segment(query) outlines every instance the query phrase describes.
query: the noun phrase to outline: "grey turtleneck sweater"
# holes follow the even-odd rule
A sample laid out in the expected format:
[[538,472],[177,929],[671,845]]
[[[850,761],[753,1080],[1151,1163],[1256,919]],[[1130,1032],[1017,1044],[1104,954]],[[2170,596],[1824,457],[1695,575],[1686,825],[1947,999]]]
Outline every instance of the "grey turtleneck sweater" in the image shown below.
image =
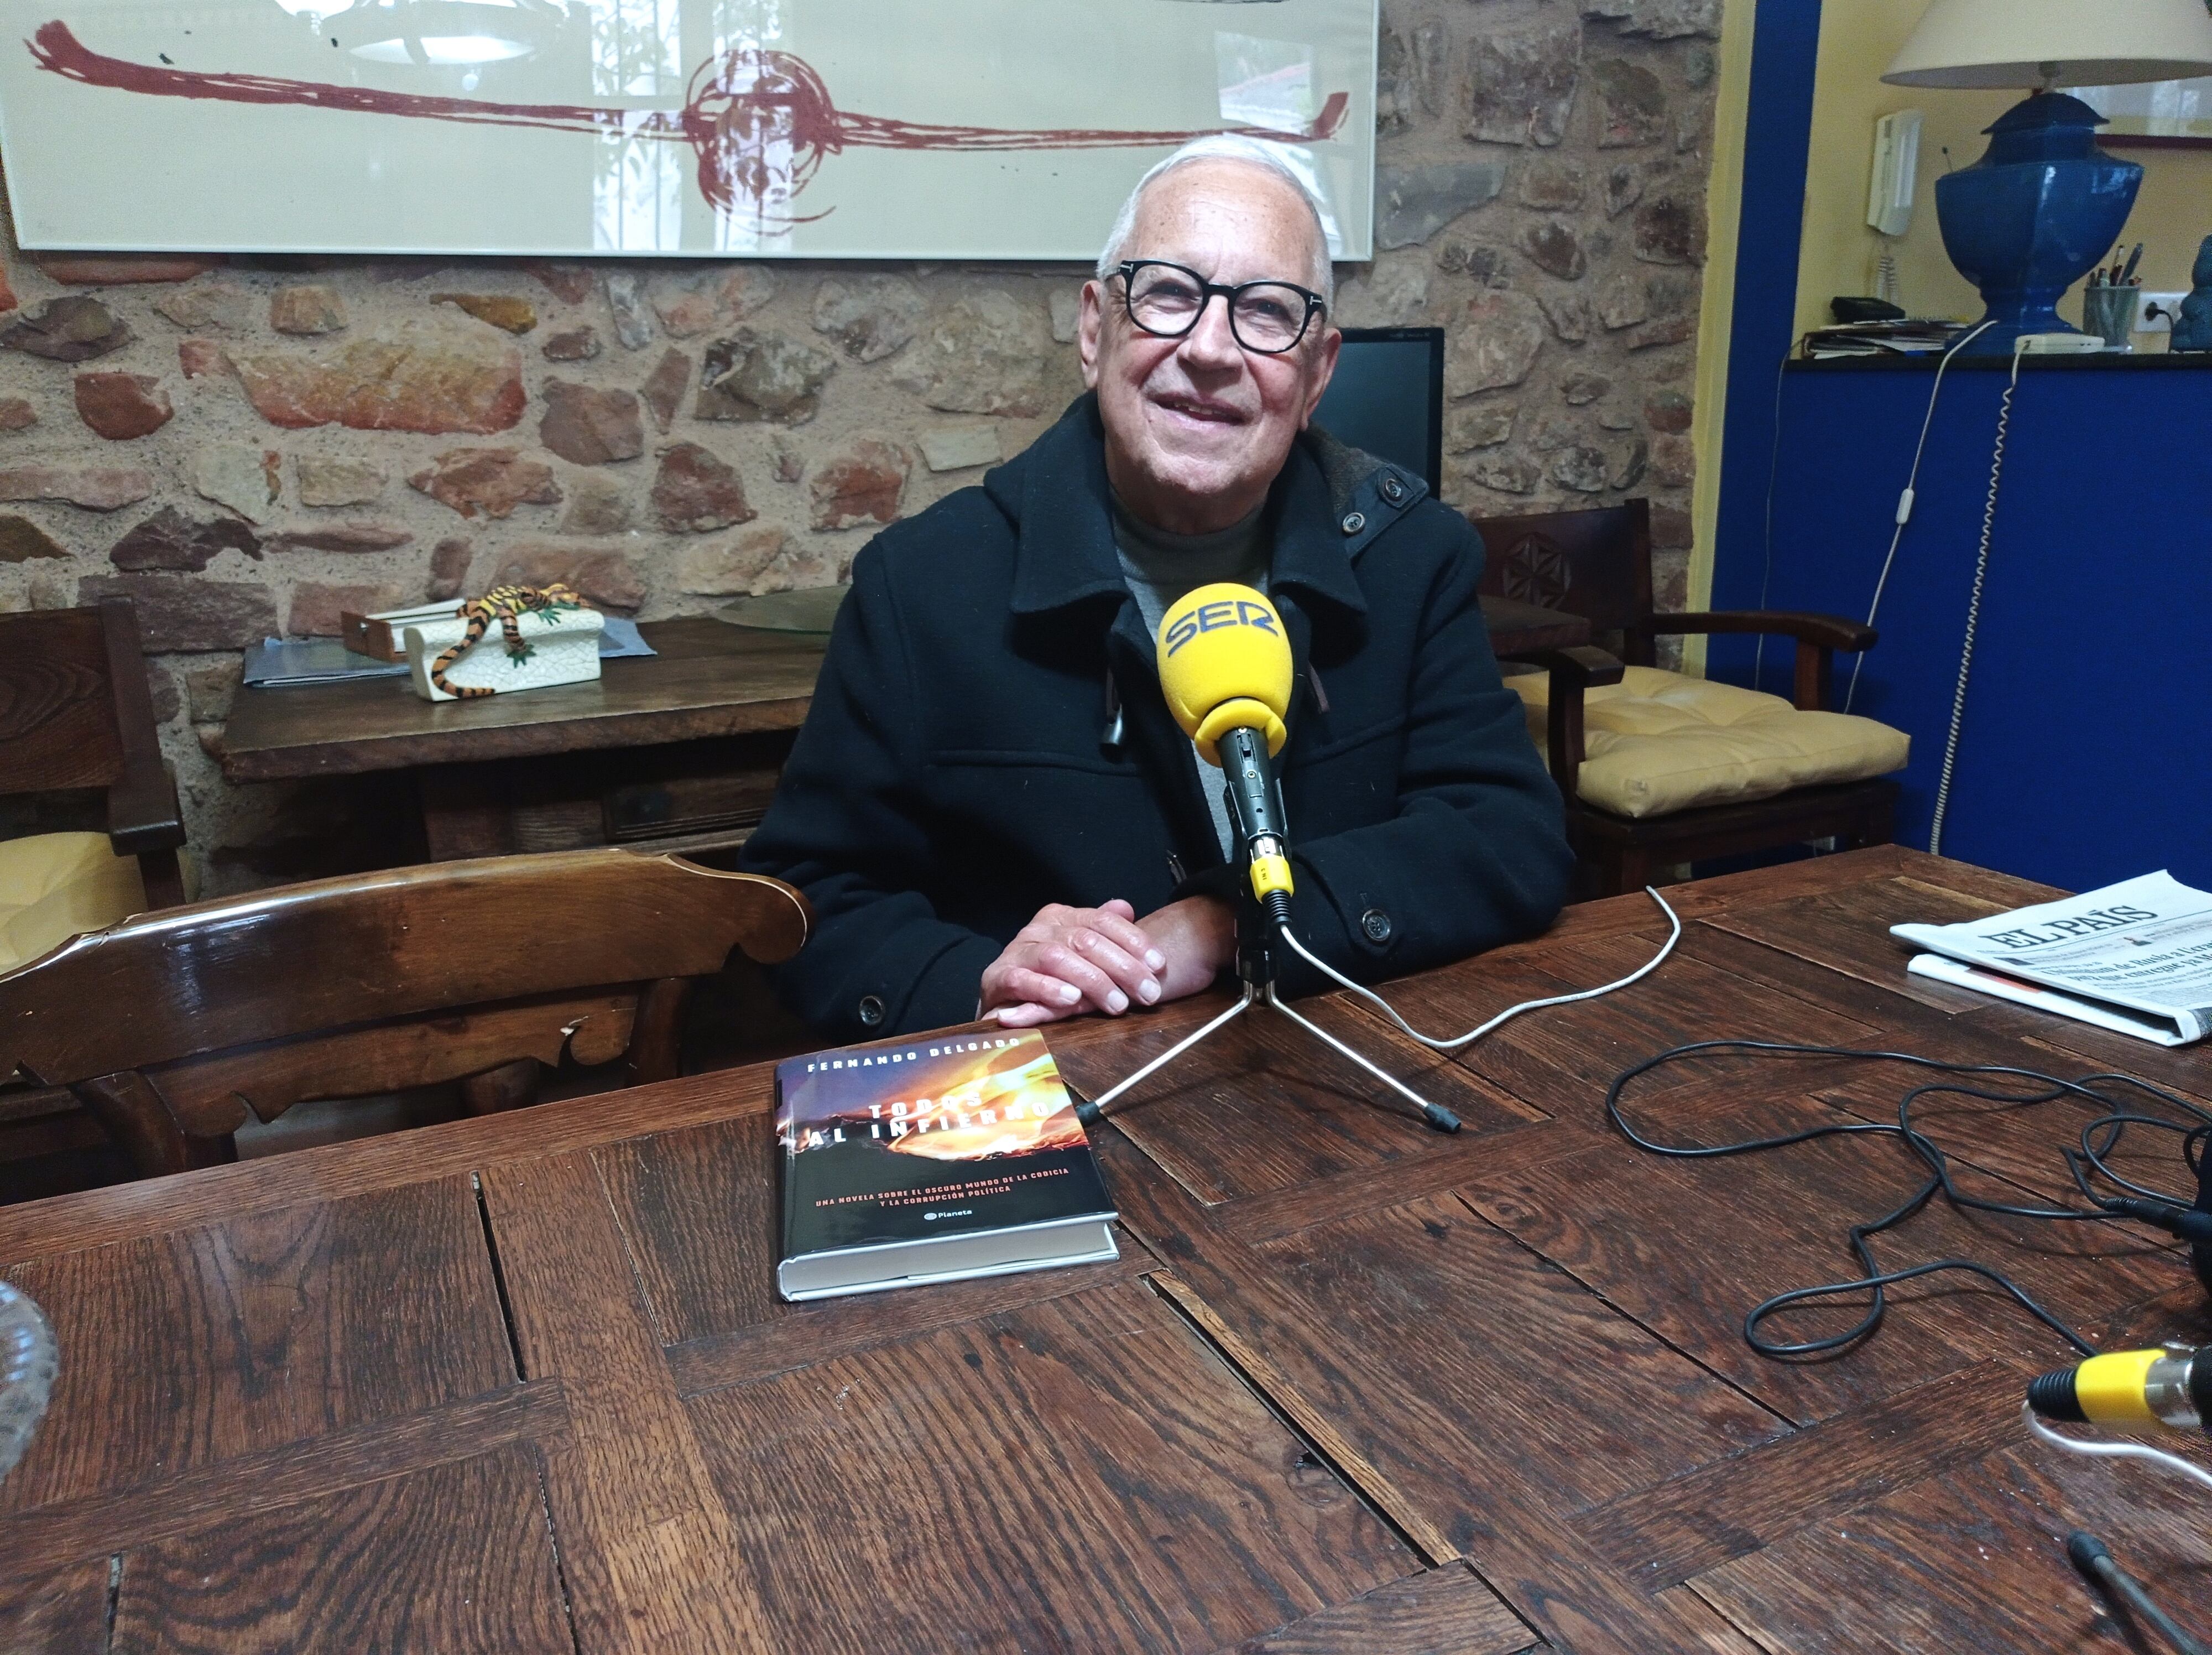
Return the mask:
[[[1156,637],[1165,611],[1192,589],[1212,582],[1232,581],[1267,590],[1273,548],[1261,525],[1261,507],[1225,529],[1194,537],[1169,533],[1135,519],[1116,497],[1112,507],[1113,531],[1127,585],[1137,603],[1148,632]],[[1233,834],[1219,771],[1199,757],[1194,745],[1192,756],[1224,856],[1234,855]]]

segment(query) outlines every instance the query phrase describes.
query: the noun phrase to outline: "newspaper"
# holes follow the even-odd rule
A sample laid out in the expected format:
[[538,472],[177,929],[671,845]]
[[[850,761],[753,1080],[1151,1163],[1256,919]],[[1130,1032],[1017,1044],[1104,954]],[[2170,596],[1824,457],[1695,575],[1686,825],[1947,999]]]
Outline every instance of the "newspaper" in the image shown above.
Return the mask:
[[[2212,894],[2185,886],[2163,871],[2074,897],[1953,925],[1897,924],[1893,935],[1975,970],[1965,973],[1916,959],[1910,969],[2171,1044],[2192,1043],[2212,1032]],[[2055,995],[2006,994],[2002,988],[1977,978],[1986,972],[2058,992]],[[2075,999],[2131,1016],[2094,1016],[2067,1003]]]

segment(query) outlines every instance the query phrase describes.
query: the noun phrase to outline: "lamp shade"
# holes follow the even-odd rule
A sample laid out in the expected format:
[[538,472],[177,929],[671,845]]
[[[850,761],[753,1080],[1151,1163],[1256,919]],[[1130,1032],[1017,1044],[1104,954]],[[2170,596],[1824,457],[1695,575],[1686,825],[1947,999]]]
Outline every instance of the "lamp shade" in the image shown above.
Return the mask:
[[2105,85],[2188,78],[2212,73],[2212,13],[2203,0],[1935,0],[1881,78],[1891,84],[1933,88],[1999,88]]

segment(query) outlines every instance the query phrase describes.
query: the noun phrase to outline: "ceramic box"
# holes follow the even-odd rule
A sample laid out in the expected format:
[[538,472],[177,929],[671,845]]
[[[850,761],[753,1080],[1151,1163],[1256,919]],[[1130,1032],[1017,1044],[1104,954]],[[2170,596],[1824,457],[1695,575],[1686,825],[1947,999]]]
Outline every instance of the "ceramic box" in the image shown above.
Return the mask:
[[[596,610],[583,608],[546,613],[527,612],[518,620],[519,633],[532,649],[529,657],[517,661],[509,656],[501,627],[495,621],[477,644],[463,654],[446,673],[447,681],[458,687],[488,687],[501,694],[594,679],[600,676],[599,639],[605,618]],[[432,702],[458,699],[437,688],[431,681],[429,670],[440,654],[466,636],[467,621],[459,617],[407,625],[403,635],[416,692]]]

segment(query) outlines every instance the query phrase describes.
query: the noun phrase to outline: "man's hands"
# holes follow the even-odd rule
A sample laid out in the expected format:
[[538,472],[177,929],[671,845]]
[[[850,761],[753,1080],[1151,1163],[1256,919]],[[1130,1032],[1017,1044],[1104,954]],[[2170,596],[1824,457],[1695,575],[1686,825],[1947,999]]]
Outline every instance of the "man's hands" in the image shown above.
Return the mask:
[[1094,1009],[1118,1016],[1134,1004],[1152,1004],[1188,995],[1206,986],[1235,954],[1234,913],[1226,904],[1200,896],[1167,905],[1138,922],[1131,904],[1118,898],[1094,910],[1048,904],[982,974],[979,1016],[994,1016],[1003,1027],[1033,1026]]

